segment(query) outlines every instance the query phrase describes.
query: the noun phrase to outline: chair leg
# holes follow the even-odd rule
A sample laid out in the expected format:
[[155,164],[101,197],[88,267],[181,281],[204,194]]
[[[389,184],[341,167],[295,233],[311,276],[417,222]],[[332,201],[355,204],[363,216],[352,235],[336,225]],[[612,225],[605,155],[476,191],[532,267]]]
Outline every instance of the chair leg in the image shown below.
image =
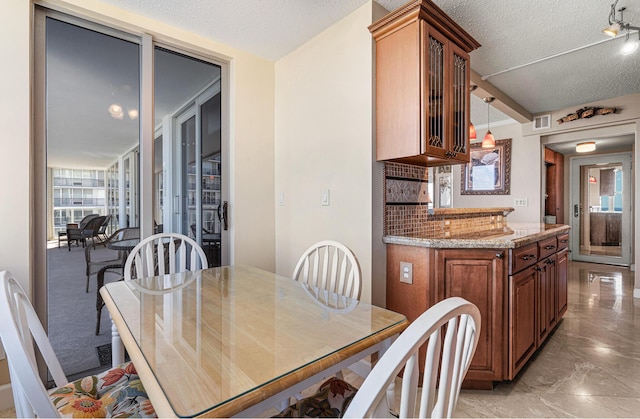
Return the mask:
[[86,291],[84,292],[88,293],[89,287],[90,277],[91,276],[87,275],[86,284]]
[[102,304],[100,304],[96,307],[97,309],[97,320],[96,324],[95,335],[98,336],[100,332],[101,315],[102,309]]

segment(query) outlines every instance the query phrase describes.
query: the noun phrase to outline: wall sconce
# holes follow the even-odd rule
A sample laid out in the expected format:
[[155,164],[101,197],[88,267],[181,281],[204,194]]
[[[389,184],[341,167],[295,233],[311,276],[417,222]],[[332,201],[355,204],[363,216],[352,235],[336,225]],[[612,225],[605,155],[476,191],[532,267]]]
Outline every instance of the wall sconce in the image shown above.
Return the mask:
[[595,183],[593,184],[597,183],[597,179],[593,175],[589,175],[589,183]]

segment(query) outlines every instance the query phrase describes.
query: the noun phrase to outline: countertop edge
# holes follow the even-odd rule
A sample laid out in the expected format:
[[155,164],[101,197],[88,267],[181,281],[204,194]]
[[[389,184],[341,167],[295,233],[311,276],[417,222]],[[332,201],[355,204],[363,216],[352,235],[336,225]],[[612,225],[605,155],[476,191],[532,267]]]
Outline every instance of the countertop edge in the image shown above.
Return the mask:
[[570,231],[570,226],[557,224],[551,225],[541,224],[537,227],[544,230],[528,234],[529,228],[518,228],[526,225],[512,224],[508,226],[516,233],[497,237],[477,238],[419,238],[400,236],[384,236],[382,241],[386,244],[392,244],[412,246],[432,248],[477,248],[500,249],[507,249],[518,248],[543,239]]

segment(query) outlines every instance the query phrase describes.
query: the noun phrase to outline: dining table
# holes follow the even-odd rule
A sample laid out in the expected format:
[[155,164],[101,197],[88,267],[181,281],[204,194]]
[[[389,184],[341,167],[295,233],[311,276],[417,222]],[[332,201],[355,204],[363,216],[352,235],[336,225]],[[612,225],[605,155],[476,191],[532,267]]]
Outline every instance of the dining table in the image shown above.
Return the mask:
[[[247,265],[234,265],[138,279],[108,283],[100,291],[113,322],[113,345],[124,345],[159,417],[255,417],[326,378],[353,364],[367,364],[382,354],[408,323],[404,315],[361,301],[349,299],[298,281]],[[124,359],[113,359],[116,364]]]

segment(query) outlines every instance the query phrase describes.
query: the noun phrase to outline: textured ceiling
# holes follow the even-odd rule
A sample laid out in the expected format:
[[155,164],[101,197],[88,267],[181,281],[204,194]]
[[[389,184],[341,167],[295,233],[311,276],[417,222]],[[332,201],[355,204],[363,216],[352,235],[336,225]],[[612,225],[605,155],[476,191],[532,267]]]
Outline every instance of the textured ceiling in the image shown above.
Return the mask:
[[[434,0],[437,4],[483,45],[471,54],[472,69],[532,114],[543,113],[573,107],[577,109],[588,103],[640,92],[640,51],[626,58],[618,53],[625,36],[611,39],[600,33],[607,23],[611,0]],[[364,4],[366,0],[101,0],[105,3],[178,27],[275,61],[294,50],[323,30]],[[104,161],[122,151],[115,143],[133,141],[137,135],[137,122],[110,118],[104,111],[109,104],[97,103],[97,96],[125,96],[128,88],[136,101],[137,81],[121,74],[127,69],[107,46],[85,45],[68,34],[63,33],[56,53],[59,59],[50,61],[64,75],[74,74],[69,81],[60,80],[59,98],[49,96],[49,142],[60,144],[58,156],[54,155],[55,148],[49,148],[50,163],[63,164],[82,141],[106,137],[100,131],[108,129],[118,136],[93,146],[84,156],[86,164],[104,165]],[[184,78],[184,66],[176,74],[171,55],[163,56],[165,72],[156,75],[156,81],[165,80],[164,87],[156,91],[156,113],[162,115],[180,105],[216,75],[197,63],[188,64],[190,77]],[[471,119],[479,129],[487,126],[487,105],[474,96],[471,107]],[[638,1],[620,0],[619,7],[626,5],[625,20],[640,26],[640,5]],[[404,4],[405,0],[374,0],[391,12]],[[510,118],[492,106],[490,119],[492,126]],[[85,58],[91,71],[81,75],[77,57]],[[98,111],[101,119],[84,117],[92,106]],[[92,86],[92,81],[103,80],[103,86]],[[99,89],[92,93],[93,99],[85,97],[92,88]],[[137,77],[138,69],[130,69],[129,74]]]
[[[483,77],[608,39],[600,32],[606,25],[611,2],[607,0],[434,0],[439,6],[481,43],[482,47],[472,53],[472,68]],[[208,0],[101,0],[108,3],[214,39],[272,60],[281,58],[324,29],[366,2],[366,0]],[[623,37],[491,77],[487,80],[504,92],[531,113],[553,111],[586,103],[640,92],[640,78],[636,75],[640,64],[640,51],[627,58],[617,52],[624,41]],[[640,26],[640,4],[631,0],[620,0],[619,7],[626,5],[625,20]],[[405,4],[406,0],[375,0],[390,12]]]

